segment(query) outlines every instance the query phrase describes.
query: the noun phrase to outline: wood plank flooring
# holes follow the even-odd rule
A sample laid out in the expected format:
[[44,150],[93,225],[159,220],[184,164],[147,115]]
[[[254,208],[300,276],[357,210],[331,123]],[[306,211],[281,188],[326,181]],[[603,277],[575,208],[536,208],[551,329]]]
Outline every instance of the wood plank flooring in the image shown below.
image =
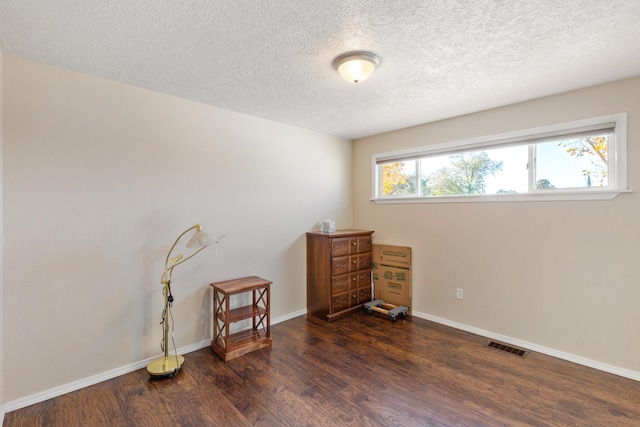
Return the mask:
[[533,352],[524,359],[486,347],[490,340],[417,318],[398,319],[395,323],[380,315],[361,312],[332,323],[310,321],[304,316],[272,326],[273,347],[256,351],[224,363],[207,348],[185,355],[186,363],[174,379],[151,380],[144,369],[6,414],[3,427],[27,426],[413,426],[640,426],[640,383]]

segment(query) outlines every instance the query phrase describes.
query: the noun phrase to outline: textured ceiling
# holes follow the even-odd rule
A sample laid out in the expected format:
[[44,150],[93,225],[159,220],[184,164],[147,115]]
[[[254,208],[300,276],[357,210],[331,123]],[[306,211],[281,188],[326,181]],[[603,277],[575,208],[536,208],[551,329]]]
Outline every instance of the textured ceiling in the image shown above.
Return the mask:
[[[640,0],[424,0],[420,1],[254,0],[101,0],[0,0],[0,46],[4,53],[161,92],[215,106],[352,139],[628,77],[640,75]],[[342,80],[332,67],[334,57],[351,50],[368,50],[380,56],[381,66],[367,81],[355,85]]]

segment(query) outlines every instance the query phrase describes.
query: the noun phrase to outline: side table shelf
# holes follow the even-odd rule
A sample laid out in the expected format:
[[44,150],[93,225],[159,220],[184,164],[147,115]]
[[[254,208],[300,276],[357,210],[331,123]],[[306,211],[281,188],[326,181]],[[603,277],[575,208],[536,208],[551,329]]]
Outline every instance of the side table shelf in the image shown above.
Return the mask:
[[[214,336],[211,346],[214,352],[223,360],[227,361],[258,349],[271,346],[272,342],[270,331],[270,286],[272,282],[255,276],[212,283],[214,295]],[[252,304],[235,308],[230,308],[230,296],[248,292],[252,293]],[[231,333],[230,328],[231,323],[252,318],[252,328]]]

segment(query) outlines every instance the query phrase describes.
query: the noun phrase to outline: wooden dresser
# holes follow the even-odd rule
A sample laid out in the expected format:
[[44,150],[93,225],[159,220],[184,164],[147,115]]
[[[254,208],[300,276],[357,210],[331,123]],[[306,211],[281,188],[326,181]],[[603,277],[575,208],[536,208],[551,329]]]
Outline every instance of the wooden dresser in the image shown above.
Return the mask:
[[308,315],[325,320],[331,321],[351,313],[356,310],[362,308],[363,304],[372,300],[372,237],[373,231],[357,230],[338,230],[334,233],[312,232],[307,232],[307,307]]

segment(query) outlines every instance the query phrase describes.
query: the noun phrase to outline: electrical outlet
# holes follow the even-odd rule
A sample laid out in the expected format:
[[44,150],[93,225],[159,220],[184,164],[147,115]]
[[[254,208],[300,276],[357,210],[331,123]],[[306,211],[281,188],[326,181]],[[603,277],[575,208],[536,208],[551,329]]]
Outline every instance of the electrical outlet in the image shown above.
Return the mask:
[[463,300],[463,289],[459,288],[456,288],[456,298],[460,300]]

